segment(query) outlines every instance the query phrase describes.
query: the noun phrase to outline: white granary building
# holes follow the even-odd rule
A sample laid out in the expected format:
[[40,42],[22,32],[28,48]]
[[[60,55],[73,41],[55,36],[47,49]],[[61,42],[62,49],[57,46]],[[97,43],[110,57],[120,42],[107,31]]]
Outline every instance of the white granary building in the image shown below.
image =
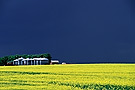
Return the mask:
[[50,64],[59,64],[59,60],[57,59],[52,59]]
[[13,60],[13,65],[42,65],[49,64],[49,62],[48,58],[29,58],[25,59],[21,57],[22,58],[20,58]]

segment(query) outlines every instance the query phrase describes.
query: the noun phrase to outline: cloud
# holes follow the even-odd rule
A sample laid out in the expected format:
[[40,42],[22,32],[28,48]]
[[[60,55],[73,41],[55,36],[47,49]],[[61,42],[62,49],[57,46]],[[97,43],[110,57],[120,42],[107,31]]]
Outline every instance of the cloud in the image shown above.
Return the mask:
[[128,4],[131,9],[132,13],[134,13],[135,15],[135,0],[126,0]]

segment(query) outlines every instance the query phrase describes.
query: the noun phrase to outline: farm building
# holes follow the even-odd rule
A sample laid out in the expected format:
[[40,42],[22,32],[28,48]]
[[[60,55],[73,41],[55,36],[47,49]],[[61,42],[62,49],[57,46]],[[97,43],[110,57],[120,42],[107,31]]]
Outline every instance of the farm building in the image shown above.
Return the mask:
[[12,66],[13,65],[13,61],[11,61],[7,62],[8,67],[9,66]]
[[42,65],[49,64],[49,60],[46,58],[26,58],[28,59],[21,58],[17,58],[19,59],[15,59],[13,62],[13,65]]
[[59,64],[59,60],[57,59],[52,59],[51,62],[51,64]]

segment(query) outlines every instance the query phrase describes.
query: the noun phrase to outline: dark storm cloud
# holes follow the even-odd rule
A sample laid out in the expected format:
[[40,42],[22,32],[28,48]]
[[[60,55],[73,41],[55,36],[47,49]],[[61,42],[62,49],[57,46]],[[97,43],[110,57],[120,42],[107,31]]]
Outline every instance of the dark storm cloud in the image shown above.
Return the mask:
[[135,14],[135,0],[130,0],[128,1],[130,6],[132,10],[132,12],[134,12]]
[[[131,16],[132,12],[129,4],[129,2],[127,6],[127,1],[123,0],[115,0],[111,1],[105,0],[92,1],[88,0],[84,1],[80,0],[73,0],[75,1],[67,0],[58,0],[60,1],[52,0],[21,0],[1,0],[0,7],[2,12],[0,15],[0,56],[8,55],[13,54],[30,54],[43,53],[50,52],[54,58],[59,58],[61,61],[74,62],[129,62],[134,61],[135,57],[135,47],[134,49],[135,43],[134,37],[135,31],[134,22]],[[130,4],[134,3],[133,0]]]

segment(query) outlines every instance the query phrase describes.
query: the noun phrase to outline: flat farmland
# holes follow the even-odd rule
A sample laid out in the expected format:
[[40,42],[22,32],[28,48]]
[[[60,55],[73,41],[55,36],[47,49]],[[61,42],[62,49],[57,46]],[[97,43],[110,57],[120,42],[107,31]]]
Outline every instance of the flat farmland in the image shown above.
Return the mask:
[[135,90],[135,64],[68,64],[64,65],[39,65],[19,66],[0,66],[0,90],[25,90]]

